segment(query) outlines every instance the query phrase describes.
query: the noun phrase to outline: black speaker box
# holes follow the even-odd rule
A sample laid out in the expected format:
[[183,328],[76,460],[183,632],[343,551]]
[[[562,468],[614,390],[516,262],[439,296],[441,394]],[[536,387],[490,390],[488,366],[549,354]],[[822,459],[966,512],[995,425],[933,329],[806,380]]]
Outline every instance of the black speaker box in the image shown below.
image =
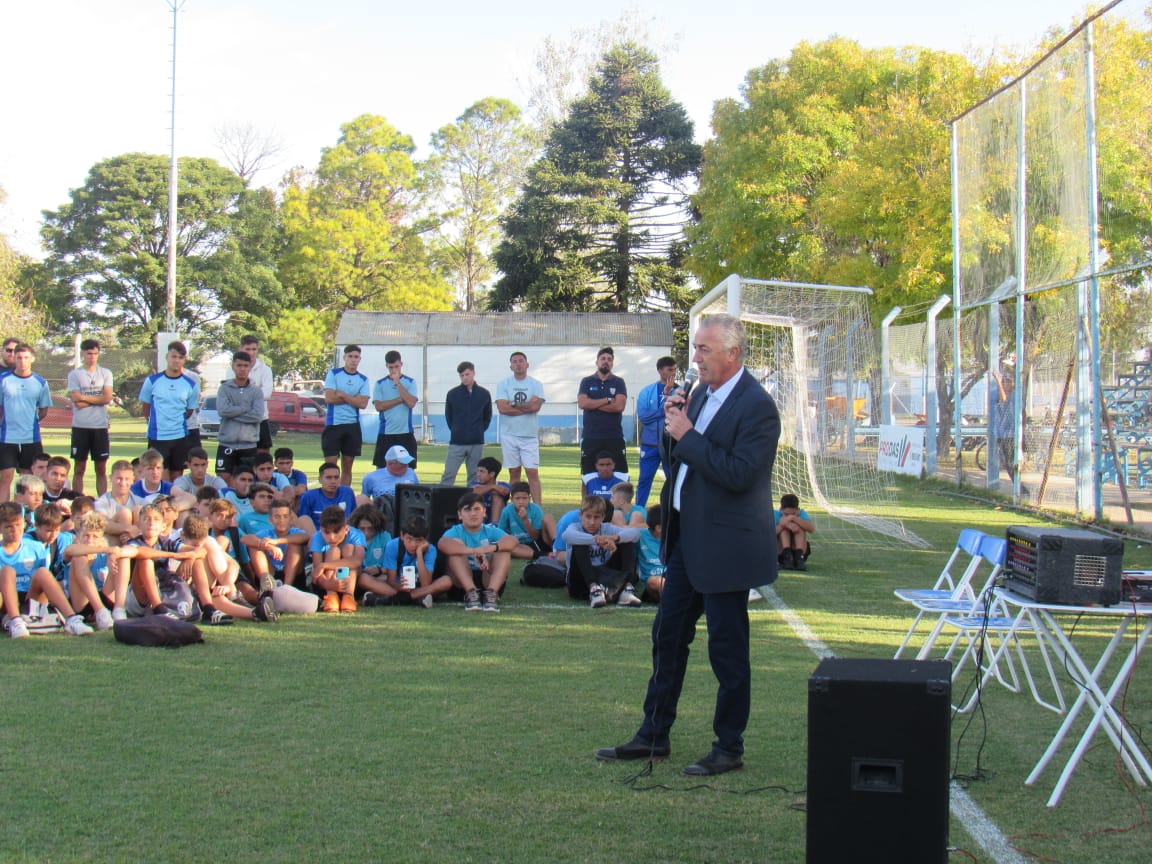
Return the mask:
[[840,864],[851,861],[884,862],[888,864],[944,864],[948,861],[951,662],[944,660],[925,661],[829,658],[822,661],[809,679],[807,811],[807,864]]
[[429,524],[429,541],[434,546],[447,529],[458,523],[457,506],[460,497],[471,490],[466,487],[431,486],[412,484],[398,484],[395,489],[396,521],[394,534],[398,535],[400,529],[408,517],[415,515],[423,516]]

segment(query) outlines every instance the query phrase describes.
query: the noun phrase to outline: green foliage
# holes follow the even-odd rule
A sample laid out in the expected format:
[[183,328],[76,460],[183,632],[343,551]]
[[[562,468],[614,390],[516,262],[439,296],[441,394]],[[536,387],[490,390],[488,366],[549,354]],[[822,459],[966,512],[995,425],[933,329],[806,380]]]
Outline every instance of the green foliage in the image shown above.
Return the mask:
[[496,263],[504,274],[489,297],[489,308],[507,309],[520,305],[530,309],[617,310],[641,309],[658,298],[682,303],[687,274],[680,265],[682,230],[688,218],[686,186],[699,169],[700,149],[693,141],[693,127],[682,106],[674,101],[660,79],[656,55],[627,42],[605,52],[584,96],[573,103],[566,118],[551,130],[543,157],[530,168],[523,193],[504,221],[505,238],[496,251]]
[[[92,167],[84,185],[72,191],[70,202],[55,211],[46,211],[42,237],[49,254],[46,264],[56,285],[52,306],[55,324],[65,330],[92,323],[153,333],[164,324],[167,302],[167,206],[169,159],[163,156],[133,153],[107,159]],[[241,178],[209,158],[179,159],[176,316],[178,328],[205,341],[219,337],[221,318],[232,308],[246,308],[258,314],[283,304],[284,295],[264,259],[249,260],[249,253],[265,244],[270,201],[258,204],[256,192],[246,201]]]
[[264,349],[270,366],[281,376],[297,376],[301,378],[322,378],[324,370],[329,366],[340,313],[335,310],[318,311],[310,308],[293,308],[282,310],[270,321],[266,336],[262,336]]
[[450,308],[450,288],[431,260],[423,237],[432,225],[417,218],[424,184],[411,157],[414,148],[411,138],[398,132],[382,117],[365,114],[342,126],[338,144],[324,150],[316,174],[291,176],[284,191],[281,209],[287,245],[279,269],[280,280],[294,289],[299,304],[321,310],[368,309],[442,310]]
[[850,40],[836,38],[816,44],[800,43],[786,61],[774,61],[748,73],[742,99],[717,102],[712,122],[717,136],[706,145],[699,192],[693,197],[700,223],[689,228],[691,270],[707,286],[734,272],[753,277],[871,286],[875,311],[930,300],[951,290],[949,139],[946,122],[990,89],[997,67],[979,69],[961,56],[922,49],[865,49]]
[[499,217],[517,191],[533,149],[531,130],[522,122],[519,108],[509,100],[486,98],[472,105],[452,124],[444,126],[432,136],[433,155],[427,166],[441,208],[439,254],[468,312],[476,308],[476,290],[493,274],[494,266],[489,255],[499,234]]

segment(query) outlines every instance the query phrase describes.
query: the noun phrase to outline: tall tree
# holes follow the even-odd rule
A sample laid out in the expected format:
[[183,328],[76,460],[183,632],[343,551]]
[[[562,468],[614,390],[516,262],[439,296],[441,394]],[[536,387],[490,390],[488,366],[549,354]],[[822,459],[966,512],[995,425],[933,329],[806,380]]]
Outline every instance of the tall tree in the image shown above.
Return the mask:
[[[0,323],[0,339],[17,334],[23,340],[31,342],[41,338],[44,328],[45,314],[35,299],[27,276],[37,269],[33,262],[13,249],[4,235],[0,234]],[[0,186],[0,204],[7,198],[4,189]]]
[[691,270],[708,286],[734,272],[753,277],[867,285],[875,289],[874,310],[933,299],[951,288],[949,144],[947,121],[990,91],[998,66],[979,69],[959,55],[920,49],[866,49],[847,39],[833,39],[816,44],[800,43],[786,60],[773,61],[747,74],[742,101],[724,100],[716,104],[713,120],[716,137],[706,145],[699,189],[694,198],[700,221],[689,229]]
[[661,81],[656,55],[632,43],[624,43],[609,50],[598,65],[587,94],[573,103],[567,117],[551,131],[543,157],[531,167],[524,191],[504,221],[505,237],[494,257],[504,275],[489,296],[490,307],[504,310],[518,304],[537,309],[640,309],[653,302],[681,304],[687,274],[680,266],[683,227],[689,220],[687,187],[694,179],[700,163],[700,147],[693,142],[693,126],[681,104],[673,100]]
[[290,175],[284,192],[282,210],[287,245],[279,272],[281,280],[294,288],[302,306],[319,310],[370,309],[450,309],[450,286],[433,265],[424,237],[433,229],[431,220],[417,218],[425,185],[412,159],[413,139],[396,131],[382,116],[363,115],[342,126],[338,144],[323,151],[318,169],[313,175],[298,171]]
[[[42,237],[49,253],[46,264],[55,280],[58,295],[51,307],[58,323],[72,319],[91,321],[137,333],[153,332],[166,316],[167,297],[166,284],[168,244],[167,201],[169,162],[166,156],[132,153],[105,160],[92,167],[84,185],[70,193],[71,201],[55,211],[46,211]],[[210,159],[182,157],[179,161],[176,310],[178,327],[205,341],[217,336],[230,309],[271,310],[284,303],[279,286],[262,265],[250,266],[241,240],[243,183],[237,175]]]
[[499,234],[499,217],[511,202],[522,181],[525,169],[534,149],[530,131],[522,122],[519,107],[506,99],[486,98],[472,105],[452,124],[444,126],[432,136],[433,155],[428,166],[434,183],[440,221],[440,250],[465,311],[475,310],[477,288],[492,275],[494,268],[490,255]]

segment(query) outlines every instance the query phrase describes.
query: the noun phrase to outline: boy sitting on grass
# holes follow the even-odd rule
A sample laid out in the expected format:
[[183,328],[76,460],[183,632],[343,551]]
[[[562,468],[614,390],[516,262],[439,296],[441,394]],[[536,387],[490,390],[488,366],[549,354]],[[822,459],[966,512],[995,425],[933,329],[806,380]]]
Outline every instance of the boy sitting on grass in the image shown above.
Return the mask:
[[808,535],[815,532],[814,522],[806,511],[800,508],[798,495],[786,493],[781,496],[780,509],[775,512],[776,535],[779,564],[785,568],[800,571],[807,571],[806,560],[810,553]]
[[563,536],[569,551],[568,566],[568,595],[578,599],[589,599],[591,608],[601,608],[614,599],[619,607],[630,607],[642,605],[632,582],[636,560],[636,545],[641,533],[639,529],[617,526],[606,520],[608,504],[604,498],[590,493],[583,500],[580,510],[580,521],[567,527]]
[[646,526],[639,537],[638,556],[638,569],[641,586],[640,598],[658,603],[664,584],[665,566],[660,556],[662,529],[662,509],[660,504],[654,504],[648,508],[646,515]]
[[500,612],[499,596],[506,582],[510,570],[511,552],[517,545],[516,538],[485,522],[486,512],[482,496],[474,492],[467,492],[460,497],[457,510],[460,523],[449,528],[442,536],[438,544],[439,553],[447,556],[447,570],[456,586],[464,593],[464,611]]
[[23,531],[32,532],[35,527],[35,512],[44,502],[45,484],[41,479],[32,475],[18,475],[14,484],[13,501],[19,505],[24,524]]
[[[368,583],[372,590],[366,592],[362,601],[367,606],[419,604],[425,608],[432,608],[434,596],[452,590],[452,579],[449,575],[434,576],[437,554],[437,549],[428,542],[429,526],[424,516],[412,515],[406,520],[398,537],[389,541],[384,554],[383,576]],[[361,584],[366,584],[362,575]]]
[[551,551],[553,542],[556,536],[556,523],[553,515],[545,513],[539,505],[531,501],[530,483],[520,481],[510,485],[510,504],[503,508],[498,523],[500,530],[515,537],[519,545],[511,553],[513,558],[534,559]]
[[266,590],[277,581],[290,586],[295,585],[303,571],[304,547],[308,542],[308,535],[304,530],[293,524],[295,519],[292,507],[287,501],[277,500],[272,503],[268,515],[270,525],[252,533],[243,535],[241,541],[248,549],[252,568],[258,584]]
[[127,583],[118,585],[117,550],[108,546],[106,535],[107,518],[102,513],[92,512],[79,517],[75,540],[62,551],[68,571],[68,591],[74,607],[81,609],[84,616],[93,619],[97,630],[111,629],[115,620],[124,620]]
[[345,509],[338,505],[326,507],[320,514],[319,529],[311,540],[309,548],[313,560],[312,581],[314,585],[325,592],[321,607],[322,611],[332,613],[340,612],[353,613],[358,609],[354,594],[360,570],[363,565],[366,540],[360,530],[347,525]]
[[106,531],[112,541],[124,542],[136,533],[136,516],[140,507],[147,503],[143,498],[137,498],[130,489],[135,481],[135,472],[130,462],[126,460],[119,460],[111,465],[108,490],[96,499],[95,509],[108,519]]
[[65,619],[64,630],[71,635],[85,635],[93,632],[71,606],[63,589],[48,569],[47,553],[43,544],[24,533],[25,522],[20,505],[14,502],[0,503],[0,594],[3,598],[5,624],[12,638],[23,638],[30,634],[21,614],[30,598],[51,604]]
[[370,588],[363,581],[364,575],[377,579],[384,578],[384,554],[388,544],[393,538],[387,529],[388,525],[387,517],[374,504],[361,504],[352,513],[348,520],[350,525],[360,530],[366,541],[364,563],[360,573],[360,588]]
[[599,451],[596,456],[595,467],[595,472],[583,475],[582,480],[585,486],[587,495],[595,495],[602,498],[606,501],[610,501],[612,488],[620,483],[628,481],[628,474],[615,471],[615,459],[610,451]]
[[481,496],[485,509],[485,523],[498,526],[501,514],[510,495],[510,487],[508,483],[496,480],[502,468],[502,463],[494,457],[482,457],[477,464],[476,482],[470,485],[471,491]]
[[235,561],[226,554],[214,538],[210,536],[209,521],[195,514],[185,519],[180,546],[181,551],[203,551],[203,556],[182,561],[177,574],[191,585],[202,610],[202,622],[210,624],[230,623],[232,619],[251,620],[271,623],[278,619],[271,592],[260,593],[254,605],[237,602],[237,579],[238,569]]
[[643,529],[646,525],[646,512],[644,508],[633,504],[634,488],[630,482],[621,482],[611,488],[610,501],[612,505],[611,523],[620,527],[629,527]]

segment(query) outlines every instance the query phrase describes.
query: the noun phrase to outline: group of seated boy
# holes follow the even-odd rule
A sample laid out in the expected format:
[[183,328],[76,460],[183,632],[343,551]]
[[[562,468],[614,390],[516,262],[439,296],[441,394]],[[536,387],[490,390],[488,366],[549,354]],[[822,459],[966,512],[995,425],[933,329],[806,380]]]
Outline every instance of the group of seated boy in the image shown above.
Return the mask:
[[[463,602],[464,610],[497,612],[514,558],[561,570],[568,593],[595,608],[658,602],[665,575],[660,556],[660,504],[646,509],[633,505],[633,486],[615,471],[611,453],[597,460],[597,473],[583,478],[588,492],[578,507],[557,520],[532,501],[529,484],[499,482],[500,462],[491,456],[481,460],[476,483],[458,499],[457,522],[432,545],[428,521],[420,514],[407,517],[394,537],[390,532],[396,482],[418,482],[406,448],[390,448],[386,467],[366,477],[361,495],[341,483],[339,465],[321,464],[318,487],[310,489],[289,448],[257,456],[253,465],[234,466],[226,481],[207,473],[208,455],[201,447],[189,451],[186,474],[165,481],[161,453],[147,449],[137,460],[112,464],[108,491],[94,500],[67,489],[69,462],[61,456],[43,459],[43,472],[19,476],[13,501],[0,505],[0,579],[5,625],[13,639],[27,635],[41,605],[54,607],[67,634],[82,635],[113,627],[115,621],[153,613],[220,626],[241,619],[274,623],[281,613],[354,613],[359,606],[408,605],[431,607],[436,597]],[[776,519],[780,564],[803,570],[813,523],[793,495],[784,495]]]

